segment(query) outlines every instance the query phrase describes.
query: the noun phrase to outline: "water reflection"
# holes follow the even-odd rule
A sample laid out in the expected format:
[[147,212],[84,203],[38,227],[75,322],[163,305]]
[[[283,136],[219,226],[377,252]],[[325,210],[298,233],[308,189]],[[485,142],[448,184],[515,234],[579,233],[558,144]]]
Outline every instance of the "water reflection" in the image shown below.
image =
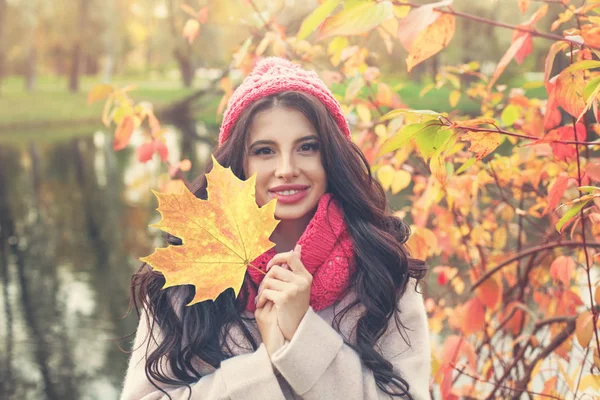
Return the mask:
[[[146,227],[155,217],[156,202],[147,188],[154,187],[160,170],[155,164],[141,165],[135,161],[135,155],[126,151],[115,153],[109,148],[111,142],[101,133],[56,144],[41,144],[33,142],[24,149],[1,144],[0,152],[0,399],[117,399],[128,356],[119,349],[119,342],[114,339],[134,332],[137,320],[134,314],[122,319],[128,304],[129,277],[139,265],[137,258],[148,254],[160,243],[160,234]],[[128,348],[126,339],[120,343]]]

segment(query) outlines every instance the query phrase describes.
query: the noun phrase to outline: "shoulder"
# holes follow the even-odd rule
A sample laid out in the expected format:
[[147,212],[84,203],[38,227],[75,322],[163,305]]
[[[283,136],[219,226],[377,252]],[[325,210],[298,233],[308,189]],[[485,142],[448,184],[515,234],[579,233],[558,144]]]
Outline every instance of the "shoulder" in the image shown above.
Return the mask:
[[[428,331],[427,324],[427,316],[424,304],[424,300],[419,286],[414,278],[410,278],[403,295],[399,298],[396,310],[396,314],[405,329],[406,334],[400,333],[409,339],[414,335],[422,335],[424,331]],[[365,312],[365,307],[360,303],[348,311],[340,320],[339,332],[349,342],[354,343],[356,324]],[[333,305],[317,312],[319,316],[328,322],[335,328],[334,320],[340,312],[357,299],[357,293],[353,290],[349,290],[347,294],[342,297]],[[384,334],[382,340],[391,335],[397,338],[399,331],[394,316],[389,321],[388,328]],[[429,340],[428,334],[426,339]]]

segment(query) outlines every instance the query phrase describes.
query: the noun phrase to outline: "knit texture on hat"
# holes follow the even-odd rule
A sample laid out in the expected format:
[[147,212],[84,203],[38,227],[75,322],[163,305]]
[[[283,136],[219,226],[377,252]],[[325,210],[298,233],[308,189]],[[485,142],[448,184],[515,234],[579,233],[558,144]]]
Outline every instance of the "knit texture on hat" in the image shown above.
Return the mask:
[[[347,231],[342,208],[331,194],[324,194],[319,201],[317,210],[297,244],[302,246],[301,261],[313,277],[310,298],[310,304],[315,311],[324,309],[335,303],[350,285],[350,278],[355,270],[353,243]],[[252,265],[265,272],[267,264],[277,253],[273,247],[253,261]],[[248,284],[249,295],[245,310],[253,312],[257,309],[254,300],[257,294],[256,289]],[[250,278],[258,288],[265,275],[252,268],[248,268]]]
[[314,71],[305,70],[290,61],[276,57],[270,57],[261,60],[233,93],[228,103],[220,129],[219,140],[219,145],[223,144],[228,138],[240,115],[246,107],[258,99],[274,94],[286,91],[296,91],[311,94],[320,100],[326,107],[335,120],[341,131],[350,140],[351,136],[349,127],[339,103],[324,83]]

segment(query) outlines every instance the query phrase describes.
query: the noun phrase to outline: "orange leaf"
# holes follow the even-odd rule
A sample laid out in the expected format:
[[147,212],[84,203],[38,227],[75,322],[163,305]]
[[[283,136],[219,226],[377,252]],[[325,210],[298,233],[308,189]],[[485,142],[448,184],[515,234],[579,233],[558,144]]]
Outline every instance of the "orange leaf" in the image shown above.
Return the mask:
[[208,18],[208,6],[206,6],[204,7],[198,11],[197,17],[198,21],[202,24],[206,23]]
[[435,3],[432,3],[415,8],[412,9],[406,17],[402,18],[399,22],[397,36],[404,48],[409,52],[412,50],[414,43],[421,34],[424,31],[440,17],[441,13],[434,11],[434,8],[438,7],[451,5],[452,0],[446,0]]
[[582,26],[581,31],[581,35],[583,38],[585,44],[591,47],[600,47],[600,27],[596,25],[587,24]]
[[555,90],[556,102],[567,112],[577,119],[585,108],[586,104],[584,97],[584,91],[586,84],[584,76],[584,71],[571,71],[565,70],[559,74],[555,84]]
[[527,35],[521,35],[513,41],[511,45],[501,59],[498,64],[488,84],[488,89],[490,89],[494,84],[503,72],[510,62],[525,44],[527,40]]
[[543,214],[547,214],[549,210],[554,210],[559,203],[564,193],[568,186],[569,180],[568,175],[560,175],[554,183],[549,191],[547,200],[548,202],[547,206]]
[[595,291],[594,298],[597,305],[600,305],[600,286],[598,286]]
[[89,92],[87,99],[88,104],[92,104],[96,101],[103,99],[107,97],[112,93],[114,89],[112,85],[104,84],[95,85]]
[[594,181],[599,181],[600,183],[600,162],[591,162],[584,167],[585,175],[590,178]]
[[122,149],[126,147],[129,142],[134,129],[134,121],[132,116],[125,116],[117,128],[115,132],[113,144],[113,150],[117,151]]
[[485,310],[484,305],[481,300],[477,297],[473,297],[464,304],[464,308],[462,310],[462,322],[460,326],[465,336],[481,331],[485,325]]
[[507,318],[512,314],[514,309],[514,314],[510,317],[504,326],[504,329],[516,336],[521,330],[522,323],[524,325],[526,315],[522,309],[518,307],[519,303],[517,301],[513,301],[506,306],[504,310],[501,314],[499,320],[503,321]]
[[189,305],[208,300],[214,300],[228,288],[233,288],[235,295],[239,294],[247,268],[254,259],[275,245],[268,239],[279,222],[274,217],[276,202],[272,201],[260,208],[256,205],[255,190],[256,174],[244,182],[235,177],[229,168],[224,168],[213,158],[213,170],[207,175],[208,185],[208,200],[201,200],[186,189],[180,194],[167,194],[154,192],[159,201],[158,209],[162,217],[160,222],[152,226],[181,238],[183,245],[156,249],[152,255],[140,259],[165,275],[165,288],[177,285],[194,285],[197,290]]
[[492,152],[499,146],[503,139],[503,138],[500,134],[493,132],[479,132],[474,131],[470,132],[466,132],[460,136],[460,141],[471,141],[469,150],[475,153],[477,160],[480,160]]
[[200,23],[198,20],[192,19],[188,19],[185,24],[183,30],[183,37],[187,39],[190,44],[193,42],[198,35],[200,30]]
[[408,73],[415,66],[432,56],[436,54],[446,47],[451,40],[455,32],[456,25],[454,15],[448,14],[442,14],[422,32],[418,36],[413,42],[406,60]]
[[529,7],[530,0],[518,0],[518,4],[519,8],[522,13],[526,13]]
[[442,354],[442,362],[451,365],[455,365],[461,357],[465,357],[468,363],[473,370],[476,370],[476,363],[477,357],[473,345],[464,338],[456,335],[451,335],[445,341]]
[[494,309],[496,305],[500,303],[502,298],[502,288],[500,284],[495,278],[491,277],[486,280],[476,289],[476,293],[484,305],[490,309]]
[[582,347],[586,348],[590,342],[594,331],[593,318],[593,314],[586,310],[581,313],[578,317],[576,321],[576,334],[578,341]]
[[571,278],[574,271],[576,267],[576,264],[572,257],[568,256],[558,256],[552,263],[550,269],[551,275],[555,282],[560,281],[566,286],[570,285]]

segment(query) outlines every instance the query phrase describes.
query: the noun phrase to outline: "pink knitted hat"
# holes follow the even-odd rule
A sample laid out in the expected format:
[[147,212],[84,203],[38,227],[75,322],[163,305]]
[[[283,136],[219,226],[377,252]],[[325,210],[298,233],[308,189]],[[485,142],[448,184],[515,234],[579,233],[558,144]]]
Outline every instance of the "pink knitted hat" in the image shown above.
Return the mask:
[[311,94],[320,100],[326,107],[337,123],[346,138],[351,139],[351,133],[339,103],[334,97],[331,92],[314,71],[305,70],[288,60],[276,57],[270,57],[259,61],[253,70],[233,93],[228,103],[220,129],[219,140],[221,146],[229,137],[232,129],[244,109],[253,102],[261,98],[274,94],[286,91],[296,91]]

